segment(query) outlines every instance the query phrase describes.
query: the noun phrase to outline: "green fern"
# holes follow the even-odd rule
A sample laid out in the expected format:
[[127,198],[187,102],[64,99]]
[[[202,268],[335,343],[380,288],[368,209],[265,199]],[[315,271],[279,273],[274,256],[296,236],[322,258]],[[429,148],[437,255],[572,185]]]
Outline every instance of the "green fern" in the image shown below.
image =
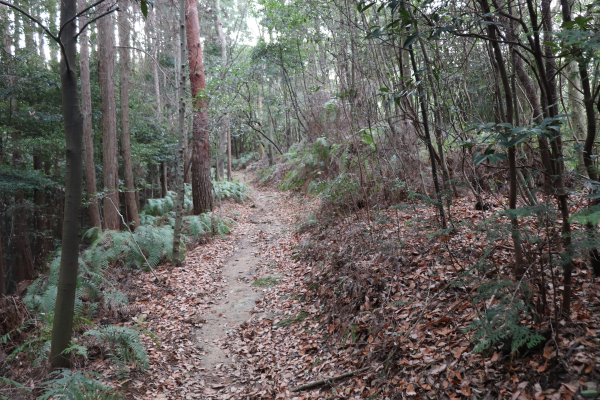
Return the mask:
[[110,348],[110,356],[117,365],[122,375],[125,375],[129,372],[125,365],[129,364],[144,371],[148,366],[148,360],[146,352],[138,331],[130,328],[113,325],[110,325],[96,330],[87,331],[84,335],[91,335]]
[[518,284],[507,278],[499,277],[481,285],[477,296],[473,301],[478,302],[483,302],[494,296],[494,303],[487,307],[486,312],[482,313],[472,323],[470,327],[475,331],[473,341],[478,342],[474,349],[475,352],[481,352],[498,343],[506,341],[511,341],[511,351],[515,352],[523,346],[530,348],[534,347],[546,340],[543,336],[535,333],[521,323],[525,316],[530,315],[530,307],[514,295]]
[[44,391],[43,395],[39,398],[40,400],[57,399],[82,400],[110,400],[124,398],[120,394],[115,393],[115,389],[105,385],[98,380],[103,378],[100,374],[93,372],[74,372],[66,369],[59,371],[53,372],[49,375],[56,375],[56,378],[43,383]]

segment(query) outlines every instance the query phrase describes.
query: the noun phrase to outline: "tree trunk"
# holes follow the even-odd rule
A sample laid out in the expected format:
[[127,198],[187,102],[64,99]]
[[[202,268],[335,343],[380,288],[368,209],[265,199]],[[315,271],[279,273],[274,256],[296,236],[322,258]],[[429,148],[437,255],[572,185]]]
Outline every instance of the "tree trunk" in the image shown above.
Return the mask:
[[[34,279],[35,275],[33,264],[33,260],[29,238],[27,220],[27,210],[25,206],[25,199],[23,191],[18,190],[15,195],[15,205],[13,213],[14,223],[14,231],[16,248],[15,261],[17,272],[17,276],[18,282],[25,280],[30,280]],[[21,159],[21,153],[16,146],[13,152],[13,164],[16,169],[22,168]],[[13,139],[18,140],[18,134],[13,133]]]
[[168,193],[167,178],[167,166],[166,162],[161,162],[159,167],[161,190],[161,197],[164,198],[166,197]]
[[[227,179],[231,181],[230,155],[230,117],[228,113],[222,116],[221,132],[220,130],[219,142],[218,169],[219,177],[223,178],[224,174],[224,157],[227,156]],[[221,53],[221,59],[222,67],[225,68],[228,62],[227,49],[227,39],[223,29],[221,14],[220,0],[215,0],[215,11],[216,17],[215,22]]]
[[[573,135],[577,141],[585,141],[586,135],[586,116],[583,104],[583,97],[580,92],[581,88],[580,73],[577,61],[572,61],[567,68],[568,74],[568,80],[567,84],[568,90],[568,97],[570,110]],[[578,160],[577,167],[577,171],[582,175],[586,175],[586,169],[583,150],[576,151]],[[592,102],[592,112],[594,110]],[[583,74],[587,75],[587,71]]]
[[129,46],[131,29],[128,14],[129,0],[120,0],[120,10],[118,15],[120,43],[120,58],[119,62],[120,72],[121,127],[121,149],[124,175],[125,193],[125,204],[128,217],[132,230],[135,230],[140,224],[140,220],[137,206],[131,156],[130,139],[129,86],[130,53]]
[[208,118],[205,75],[202,50],[200,39],[199,21],[196,0],[186,0],[186,30],[188,49],[188,56],[190,72],[190,79],[193,104],[192,177],[193,213],[197,215],[213,210],[211,172],[210,148]]
[[[512,91],[500,46],[496,40],[496,27],[488,23],[487,28],[493,52],[494,62],[501,79],[503,89],[506,108],[506,114],[501,115],[503,122],[508,123],[512,125],[514,121],[514,109]],[[524,273],[524,261],[522,253],[519,224],[516,215],[510,214],[511,228],[511,234],[513,242],[515,258],[515,275],[519,280]],[[507,148],[509,168],[509,208],[515,211],[517,202],[517,177],[516,154],[515,145]],[[483,11],[486,15],[490,13],[490,9],[487,0],[480,0]],[[485,18],[492,23],[490,16]]]
[[[45,190],[34,190],[34,200],[36,207],[36,224],[37,231],[35,264],[41,266],[40,270],[45,272],[45,267],[44,263],[50,252],[51,240],[51,233],[49,232],[48,219],[46,215],[46,201]],[[41,156],[34,156],[34,170],[41,171],[43,167]]]
[[75,69],[76,57],[76,36],[77,28],[74,21],[66,23],[74,18],[77,9],[75,0],[61,0],[61,25],[65,24],[61,35],[65,45],[65,53],[61,61],[61,75],[63,114],[66,138],[66,175],[64,225],[62,251],[52,335],[50,360],[53,367],[70,368],[70,354],[61,354],[70,345],[72,332],[78,268],[80,233],[80,213],[82,198],[82,150],[83,120],[79,106],[77,74]]
[[[88,198],[88,210],[90,218],[90,225],[93,227],[101,227],[101,220],[98,202],[95,168],[92,120],[91,85],[90,84],[89,51],[87,28],[80,36],[80,70],[82,111],[84,120],[84,152],[86,191]],[[79,22],[80,29],[88,22],[85,14],[80,17]],[[78,9],[84,9],[86,5],[86,0],[78,0]]]
[[[417,66],[414,54],[413,46],[411,45],[408,50],[410,54],[411,61],[420,99],[421,112],[423,121],[422,121],[425,134],[426,145],[429,153],[435,192],[436,200],[440,215],[441,228],[446,229],[446,219],[440,191],[437,169],[434,154],[434,149],[431,140],[429,129],[426,100]],[[425,186],[424,188],[425,194],[427,194]]]
[[[119,203],[118,152],[115,87],[114,47],[115,49],[114,25],[112,15],[108,15],[97,21],[98,33],[98,48],[99,78],[102,100],[102,116],[101,120],[103,135],[103,176],[105,192],[103,202],[104,228],[108,230],[120,230]],[[106,2],[99,8],[104,12],[110,4]]]
[[180,70],[178,86],[179,107],[178,130],[178,145],[177,168],[177,175],[176,184],[177,198],[175,208],[176,217],[175,218],[173,242],[173,261],[177,267],[180,263],[180,241],[185,191],[184,185],[185,165],[185,111],[186,65],[185,61],[186,45],[186,25],[185,21],[186,11],[185,6],[186,0],[180,0],[180,16],[179,23],[180,45]]
[[[585,114],[587,125],[587,131],[584,144],[582,157],[588,177],[592,180],[598,181],[599,177],[593,161],[593,152],[595,141],[597,127],[594,106],[594,100],[591,89],[588,71],[588,64],[582,60],[579,64],[579,75],[581,79],[581,86],[583,90],[583,102],[585,109]],[[572,90],[574,96],[578,97],[572,101],[571,98],[571,91],[573,84],[569,84],[569,94],[574,108],[573,111],[575,124],[582,124],[579,120],[583,117],[581,107],[578,101],[581,99],[577,90]],[[598,248],[594,248],[589,251],[590,262],[595,275],[600,277],[600,252]],[[563,19],[565,21],[571,21],[571,13],[569,3],[565,0],[561,0]],[[588,223],[586,227],[593,243],[596,228],[593,224]],[[594,206],[600,203],[596,199],[591,202],[590,206]]]
[[2,217],[3,215],[1,211],[0,214],[0,296],[4,296],[6,292],[5,277],[4,257],[3,254],[2,233]]

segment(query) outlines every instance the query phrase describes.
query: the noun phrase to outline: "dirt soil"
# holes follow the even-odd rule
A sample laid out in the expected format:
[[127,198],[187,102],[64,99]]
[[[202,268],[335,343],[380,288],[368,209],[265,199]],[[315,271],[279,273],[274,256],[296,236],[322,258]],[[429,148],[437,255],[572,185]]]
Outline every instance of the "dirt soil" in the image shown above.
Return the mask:
[[[252,315],[257,301],[263,297],[263,290],[252,285],[253,279],[256,275],[258,267],[265,261],[261,258],[257,241],[251,237],[263,237],[274,238],[281,234],[283,230],[288,229],[288,224],[280,219],[277,212],[279,201],[279,195],[267,194],[253,190],[250,208],[255,211],[248,217],[245,235],[240,235],[236,241],[236,250],[227,260],[221,271],[224,297],[215,304],[207,315],[206,321],[196,333],[196,339],[206,353],[202,360],[202,365],[209,371],[217,367],[221,368],[231,366],[232,362],[227,353],[217,345],[218,341],[228,335],[231,328],[239,326],[248,320]],[[214,383],[231,383],[227,376],[217,377]],[[266,275],[263,279],[278,279],[276,275],[272,276]]]

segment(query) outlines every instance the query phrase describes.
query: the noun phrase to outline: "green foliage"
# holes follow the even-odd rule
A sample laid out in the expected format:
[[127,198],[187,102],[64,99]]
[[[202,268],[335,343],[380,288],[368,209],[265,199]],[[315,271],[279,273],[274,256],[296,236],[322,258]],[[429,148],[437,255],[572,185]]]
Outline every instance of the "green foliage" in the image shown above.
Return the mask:
[[110,356],[119,368],[120,374],[127,375],[128,372],[127,363],[144,371],[148,366],[148,361],[146,352],[138,331],[130,328],[113,325],[110,325],[94,330],[87,331],[84,335],[89,335],[96,338],[110,349]]
[[264,288],[269,288],[275,286],[279,283],[279,279],[275,277],[271,276],[266,276],[256,279],[252,284],[252,285],[257,287]]
[[183,232],[190,236],[197,237],[209,234],[209,233],[218,234],[223,237],[226,234],[230,233],[230,228],[233,223],[233,221],[228,218],[220,218],[215,215],[207,213],[183,217],[184,227]]
[[254,152],[253,152],[242,155],[240,158],[234,158],[231,163],[233,169],[237,170],[245,168],[251,161],[258,159],[258,153]]
[[248,198],[247,192],[248,188],[246,184],[237,181],[233,181],[221,180],[223,181],[214,182],[213,185],[214,189],[213,192],[215,199],[232,199],[238,202],[245,202]]
[[292,169],[289,171],[281,182],[280,189],[285,190],[293,190],[301,188],[308,182],[319,180],[326,180],[333,175],[337,175],[339,168],[335,161],[341,156],[346,146],[338,144],[330,144],[325,137],[320,137],[312,144],[292,149],[286,156],[292,165]]
[[98,380],[103,376],[94,372],[75,372],[65,369],[60,371],[52,372],[51,376],[56,374],[56,378],[48,381],[43,384],[44,388],[44,392],[39,400],[58,399],[81,400],[112,400],[124,398],[120,394],[116,393],[115,389],[105,385]]
[[[155,224],[158,217],[165,216],[171,214],[174,218],[174,212],[177,196],[176,192],[169,190],[164,198],[149,199],[140,216],[142,224]],[[224,181],[213,182],[213,196],[217,201],[219,196],[223,199],[232,199],[239,202],[244,202],[247,198],[247,186],[243,183],[235,181]],[[184,212],[188,214],[192,213],[193,209],[192,190],[191,185],[185,185],[184,206]]]
[[534,333],[520,322],[530,314],[531,307],[524,302],[522,298],[517,297],[517,289],[522,291],[523,287],[517,287],[518,284],[509,279],[502,277],[498,277],[482,284],[474,302],[488,301],[493,297],[493,302],[488,306],[486,311],[480,314],[478,319],[474,320],[470,326],[475,332],[472,340],[477,343],[474,352],[481,352],[500,342],[511,341],[511,351],[516,351],[523,346],[530,348],[534,347],[546,340],[543,336]]
[[300,311],[299,314],[293,317],[287,318],[282,320],[277,323],[277,326],[282,327],[286,327],[290,326],[295,323],[300,323],[305,320],[308,316],[309,315],[308,313],[304,311]]
[[56,186],[54,182],[46,177],[38,171],[20,169],[16,169],[8,166],[4,166],[0,165],[0,193],[4,196],[10,196],[19,191],[30,192],[28,191],[39,190],[45,187],[52,187]]

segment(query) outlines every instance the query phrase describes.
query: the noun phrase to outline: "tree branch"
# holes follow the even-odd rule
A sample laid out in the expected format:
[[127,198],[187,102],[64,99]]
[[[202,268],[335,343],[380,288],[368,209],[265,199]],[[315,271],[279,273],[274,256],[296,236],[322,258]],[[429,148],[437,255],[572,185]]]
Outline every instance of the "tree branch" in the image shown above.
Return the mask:
[[107,15],[116,11],[120,11],[118,7],[117,8],[109,10],[102,14],[94,18],[89,21],[82,27],[74,38],[76,39],[81,35],[88,25]]
[[62,47],[62,43],[60,41],[59,37],[55,36],[50,30],[37,19],[19,7],[8,2],[3,0],[0,0],[0,4],[3,4],[11,8],[12,8],[25,16],[34,22],[38,25],[56,42]]
[[78,13],[73,17],[66,21],[61,27],[58,34],[58,38],[60,38],[62,34],[62,32],[65,26],[69,23],[73,21],[88,11],[92,8],[107,0],[100,0],[95,3],[84,9]]

